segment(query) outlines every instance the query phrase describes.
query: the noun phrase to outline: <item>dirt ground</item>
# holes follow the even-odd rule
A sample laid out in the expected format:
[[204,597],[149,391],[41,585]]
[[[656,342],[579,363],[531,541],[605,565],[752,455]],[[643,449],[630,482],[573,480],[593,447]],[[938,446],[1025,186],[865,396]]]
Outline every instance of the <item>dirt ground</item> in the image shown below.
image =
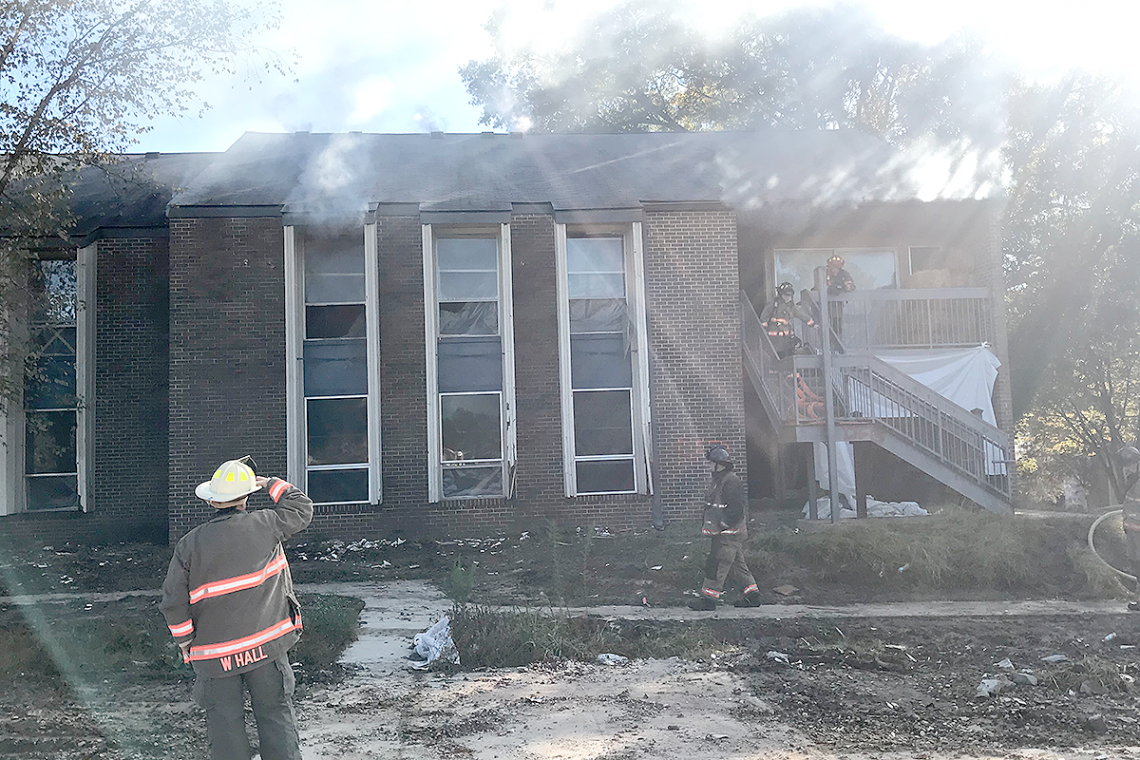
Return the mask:
[[[1140,695],[1131,677],[1140,669],[1138,614],[1011,618],[719,619],[701,623],[613,621],[628,636],[640,636],[648,625],[706,625],[721,645],[703,660],[639,660],[623,665],[561,661],[525,667],[449,674],[357,668],[332,681],[301,672],[296,704],[307,758],[437,758],[611,760],[642,758],[728,758],[925,757],[1140,758]],[[68,688],[47,688],[40,682],[14,678],[0,690],[0,758],[27,760],[199,758],[206,752],[202,716],[189,700],[190,673],[158,674],[169,662],[134,662],[117,675],[86,674],[80,661],[64,667]],[[134,597],[94,605],[103,615],[156,617],[155,597]],[[1038,685],[1010,685],[992,697],[976,696],[982,679],[1030,671]],[[11,625],[22,610],[0,605],[0,625]],[[1044,662],[1049,655],[1065,655],[1064,662]]]
[[[519,668],[445,674],[356,668],[339,675],[300,673],[296,704],[307,758],[467,758],[514,760],[632,760],[636,758],[910,758],[1003,757],[1088,759],[1140,758],[1140,613],[1006,617],[768,617],[672,621],[613,620],[624,636],[638,637],[654,626],[699,626],[718,644],[699,660],[636,660],[623,666],[560,660]],[[290,548],[290,560],[299,583],[424,577],[482,602],[550,603],[551,572],[570,581],[587,569],[607,580],[571,591],[595,604],[637,604],[644,595],[654,607],[682,606],[685,586],[702,559],[700,542],[649,546],[643,550],[566,554],[552,566],[547,547],[515,537],[420,545],[395,539],[349,545],[311,543]],[[81,662],[60,663],[66,687],[14,674],[0,685],[0,760],[204,758],[205,734],[201,713],[189,703],[190,674],[166,660],[129,662],[119,674],[90,673]],[[170,553],[165,547],[127,546],[87,549],[47,546],[0,558],[0,576],[7,594],[114,591],[157,588]],[[51,603],[59,610],[150,620],[161,630],[155,596],[115,597],[112,593],[93,603],[74,600]],[[777,594],[774,579],[765,584],[765,602],[803,605],[856,597],[838,587]],[[13,625],[29,614],[28,608],[0,601],[0,628]],[[996,694],[977,695],[985,679],[999,679]],[[901,586],[889,596],[918,603],[915,594]],[[457,561],[479,575],[453,571]]]

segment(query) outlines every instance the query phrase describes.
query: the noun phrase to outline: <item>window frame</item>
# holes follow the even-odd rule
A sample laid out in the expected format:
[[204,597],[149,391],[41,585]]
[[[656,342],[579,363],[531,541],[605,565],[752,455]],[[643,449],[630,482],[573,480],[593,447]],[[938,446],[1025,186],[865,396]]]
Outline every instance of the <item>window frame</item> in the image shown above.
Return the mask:
[[[427,477],[429,503],[469,501],[479,499],[508,499],[514,496],[514,475],[517,462],[517,426],[516,422],[512,255],[509,223],[448,223],[432,222],[422,224],[422,250],[424,295],[427,420]],[[498,261],[498,334],[502,358],[502,382],[499,391],[460,391],[443,393],[439,392],[438,359],[438,346],[440,335],[437,277],[437,241],[442,238],[465,238],[492,239],[496,241]],[[442,416],[443,396],[489,394],[500,393],[500,425],[502,494],[449,497],[443,495],[443,473],[446,466],[442,458]]]
[[[53,250],[49,256],[35,256],[30,260],[73,259],[76,263],[76,342],[75,351],[76,395],[76,456],[77,506],[29,510],[27,497],[26,442],[27,420],[22,390],[18,401],[0,406],[0,430],[10,445],[0,445],[0,506],[0,516],[22,513],[30,514],[90,511],[93,486],[94,435],[95,345],[96,314],[95,303],[97,242],[73,250],[73,256],[61,255]],[[30,323],[26,314],[19,314],[9,321],[10,328],[20,331],[15,337],[19,340],[26,339]]]
[[[308,444],[307,415],[308,399],[304,387],[304,345],[306,333],[305,265],[305,229],[318,226],[305,224],[303,219],[284,226],[285,280],[287,473],[290,481],[303,490],[308,490]],[[380,378],[380,360],[379,275],[376,223],[364,223],[361,229],[364,247],[364,263],[367,381],[366,404],[367,412],[368,484],[366,501],[317,502],[318,504],[339,505],[368,504],[375,507],[383,502]],[[355,465],[323,465],[320,470],[360,469]],[[314,398],[332,399],[335,395]]]
[[[638,222],[609,224],[578,224],[556,223],[557,310],[559,337],[559,363],[564,493],[567,498],[590,495],[652,494],[653,486],[650,464],[652,453],[648,332],[647,327],[642,223]],[[577,466],[579,462],[616,461],[625,457],[576,456],[576,441],[572,374],[567,239],[576,237],[621,237],[622,243],[627,312],[633,328],[631,338],[631,417],[634,483],[633,491],[580,492],[577,480]]]

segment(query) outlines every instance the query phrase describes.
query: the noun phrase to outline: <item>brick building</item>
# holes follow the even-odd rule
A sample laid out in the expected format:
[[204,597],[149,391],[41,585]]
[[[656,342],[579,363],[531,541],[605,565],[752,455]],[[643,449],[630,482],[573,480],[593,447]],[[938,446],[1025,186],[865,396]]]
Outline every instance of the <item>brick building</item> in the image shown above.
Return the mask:
[[[221,460],[253,454],[260,472],[282,475],[306,489],[317,503],[314,532],[331,537],[490,531],[551,518],[567,524],[626,528],[689,518],[708,477],[702,453],[711,442],[724,442],[744,469],[777,470],[780,420],[746,424],[746,398],[756,399],[742,355],[744,302],[760,308],[779,268],[803,253],[839,248],[882,268],[886,251],[951,265],[1000,302],[1000,268],[991,236],[993,208],[981,201],[921,202],[885,146],[857,133],[786,134],[498,135],[246,135],[224,154],[135,157],[125,163],[138,171],[125,190],[88,178],[77,196],[76,248],[44,257],[35,272],[41,293],[65,304],[43,323],[72,350],[47,369],[71,374],[70,399],[29,389],[23,406],[6,417],[0,528],[7,536],[67,539],[177,538],[211,513],[192,491]],[[997,408],[1008,409],[1008,381],[1002,375]],[[771,489],[770,478],[753,477],[753,490]],[[961,210],[955,224],[945,224],[949,207]]]

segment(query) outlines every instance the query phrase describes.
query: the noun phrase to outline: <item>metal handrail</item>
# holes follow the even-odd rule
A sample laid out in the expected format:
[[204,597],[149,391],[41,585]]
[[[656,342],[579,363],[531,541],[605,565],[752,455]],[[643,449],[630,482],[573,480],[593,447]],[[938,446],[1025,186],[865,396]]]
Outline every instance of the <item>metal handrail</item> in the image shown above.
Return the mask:
[[826,393],[831,392],[838,422],[869,422],[880,425],[953,470],[1008,500],[1012,494],[1005,463],[1011,446],[1004,432],[872,355],[863,353],[834,355],[831,376],[825,384],[821,357],[800,353],[779,361],[745,293],[741,293],[745,356],[782,423],[793,425],[817,424],[822,416],[820,402]]
[[[988,290],[984,288],[947,288],[943,289],[898,289],[851,292],[828,297],[833,307],[832,327],[840,332],[846,350],[906,348],[959,347],[974,346],[993,341],[992,304]],[[812,307],[818,312],[818,292],[804,291]]]

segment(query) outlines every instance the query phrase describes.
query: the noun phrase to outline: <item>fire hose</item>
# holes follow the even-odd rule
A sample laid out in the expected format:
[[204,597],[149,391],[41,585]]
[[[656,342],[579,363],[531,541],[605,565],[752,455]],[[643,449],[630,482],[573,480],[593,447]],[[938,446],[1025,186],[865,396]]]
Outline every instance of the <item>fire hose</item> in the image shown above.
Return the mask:
[[1121,570],[1112,565],[1101,556],[1097,551],[1094,544],[1094,535],[1097,528],[1103,521],[1112,516],[1118,515],[1122,515],[1123,509],[1117,508],[1106,512],[1099,517],[1092,523],[1088,532],[1087,542],[1090,550],[1097,559],[1108,568],[1120,576],[1134,582],[1137,580],[1135,576]]

